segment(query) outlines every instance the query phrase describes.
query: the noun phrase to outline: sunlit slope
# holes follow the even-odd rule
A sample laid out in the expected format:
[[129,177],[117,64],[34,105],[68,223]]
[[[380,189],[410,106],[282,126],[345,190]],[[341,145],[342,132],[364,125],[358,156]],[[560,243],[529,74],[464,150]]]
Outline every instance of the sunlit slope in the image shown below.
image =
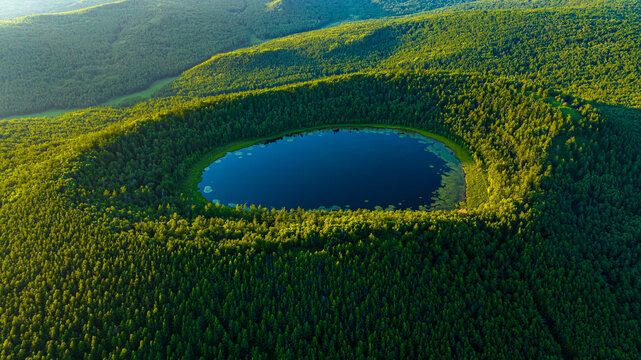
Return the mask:
[[475,1],[463,2],[449,6],[442,7],[434,10],[436,12],[441,12],[465,10],[480,10],[503,9],[533,9],[550,8],[573,7],[616,7],[632,5],[636,2],[629,0],[530,0],[526,1],[522,0],[477,0]]
[[[156,80],[176,75],[216,54],[259,43],[263,40],[332,25],[345,21],[413,14],[426,11],[448,11],[466,8],[499,8],[576,5],[576,1],[484,1],[480,4],[466,0],[383,0],[379,1],[361,0],[278,0],[274,1],[256,0],[239,1],[233,0],[182,1],[172,0],[121,0],[100,6],[51,15],[43,15],[0,21],[0,85],[0,117],[96,105],[113,98],[144,89]],[[73,3],[73,9],[102,3],[97,0]],[[583,6],[606,6],[606,2],[590,1]],[[629,0],[620,3],[634,3]]]
[[641,18],[637,12],[619,9],[584,8],[586,9],[460,12],[438,15],[426,15],[405,19],[385,21],[380,20],[348,24],[340,27],[296,35],[266,43],[256,47],[219,55],[187,72],[173,84],[169,94],[200,95],[267,87],[325,76],[373,69],[406,68],[429,69],[479,73],[495,76],[504,76],[553,88],[590,100],[641,106]]
[[18,0],[0,0],[0,20],[4,20],[14,18],[36,14],[47,13],[53,13],[77,10],[93,6],[108,3],[115,2],[118,0]]

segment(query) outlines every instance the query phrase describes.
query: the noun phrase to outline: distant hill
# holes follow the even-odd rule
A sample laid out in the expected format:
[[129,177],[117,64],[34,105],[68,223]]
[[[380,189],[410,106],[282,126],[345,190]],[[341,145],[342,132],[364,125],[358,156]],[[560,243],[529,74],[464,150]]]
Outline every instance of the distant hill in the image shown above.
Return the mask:
[[97,5],[114,2],[117,0],[22,0],[18,1],[14,0],[0,0],[0,20],[4,20],[37,14],[48,13],[53,13],[64,12],[81,9]]
[[[109,3],[97,0],[84,2],[27,2],[20,8],[29,13],[37,8],[46,12],[76,9],[86,5],[106,4],[97,7],[58,14],[32,16],[0,22],[0,116],[29,113],[56,108],[60,109],[95,105],[112,98],[146,88],[156,80],[176,75],[218,53],[245,47],[263,40],[318,28],[349,20],[410,14],[465,2],[453,0],[436,1],[400,0],[371,1],[367,0],[233,0],[125,0]],[[5,9],[16,4],[12,2],[3,4]],[[6,9],[4,18],[13,17]]]

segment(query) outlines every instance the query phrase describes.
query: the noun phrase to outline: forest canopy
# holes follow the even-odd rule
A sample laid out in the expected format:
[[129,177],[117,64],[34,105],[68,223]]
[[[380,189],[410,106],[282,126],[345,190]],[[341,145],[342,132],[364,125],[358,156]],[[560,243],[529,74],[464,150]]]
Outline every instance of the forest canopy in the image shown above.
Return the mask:
[[[641,113],[638,60],[639,12],[635,2],[621,2],[560,9],[459,11],[356,23],[291,36],[215,57],[185,73],[164,90],[164,95],[127,107],[93,107],[53,117],[0,120],[0,340],[0,358],[312,358],[641,358],[641,191]],[[206,202],[185,181],[196,164],[211,151],[231,143],[315,126],[366,123],[405,126],[441,134],[468,150],[483,180],[483,201],[467,201],[463,211],[276,210],[253,206],[226,207]]]

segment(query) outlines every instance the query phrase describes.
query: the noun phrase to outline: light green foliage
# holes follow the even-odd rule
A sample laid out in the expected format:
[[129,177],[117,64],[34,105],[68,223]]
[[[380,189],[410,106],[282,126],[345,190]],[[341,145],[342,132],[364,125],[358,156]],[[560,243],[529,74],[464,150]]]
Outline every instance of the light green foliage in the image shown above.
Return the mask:
[[461,3],[436,9],[432,12],[444,12],[468,10],[525,9],[555,8],[566,7],[572,7],[576,8],[587,7],[606,7],[626,5],[634,3],[628,0],[529,0],[525,1],[521,0],[478,0],[474,1]]
[[552,88],[586,99],[626,105],[641,106],[641,97],[636,89],[641,88],[641,38],[641,19],[638,8],[628,11],[624,7],[598,8],[517,11],[463,12],[421,16],[397,20],[360,22],[279,39],[251,48],[220,55],[186,72],[168,90],[165,94],[196,95],[203,96],[224,92],[263,88],[338,74],[394,68],[429,69],[479,73],[491,76],[503,76]]

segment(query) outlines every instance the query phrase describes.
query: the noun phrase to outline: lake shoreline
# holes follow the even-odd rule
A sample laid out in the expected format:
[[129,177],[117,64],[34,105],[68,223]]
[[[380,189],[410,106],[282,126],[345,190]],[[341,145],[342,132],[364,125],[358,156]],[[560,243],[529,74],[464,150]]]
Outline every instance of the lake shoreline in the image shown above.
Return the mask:
[[184,193],[190,195],[198,203],[202,205],[211,204],[198,190],[198,185],[202,180],[203,170],[214,162],[227,154],[256,144],[275,141],[293,135],[321,130],[362,129],[387,129],[404,131],[417,134],[440,142],[453,151],[454,155],[462,165],[465,176],[465,191],[463,205],[456,209],[468,211],[479,206],[488,199],[482,195],[487,195],[487,180],[486,175],[482,168],[472,157],[464,147],[445,137],[428,131],[400,125],[348,123],[350,124],[331,124],[302,128],[281,132],[272,136],[242,139],[214,148],[191,166],[186,179],[182,182],[181,187]]

